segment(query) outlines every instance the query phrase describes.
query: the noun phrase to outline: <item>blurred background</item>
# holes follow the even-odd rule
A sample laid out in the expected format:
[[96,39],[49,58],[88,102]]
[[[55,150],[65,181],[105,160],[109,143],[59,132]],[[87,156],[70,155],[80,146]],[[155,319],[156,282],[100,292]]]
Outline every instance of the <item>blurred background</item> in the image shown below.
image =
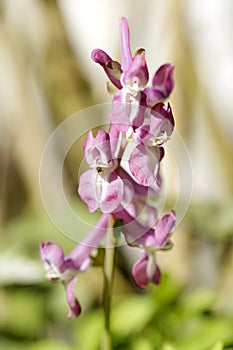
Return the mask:
[[[233,2],[228,0],[148,0],[143,2],[103,0],[0,0],[0,7],[0,197],[0,350],[22,349],[31,350],[98,350],[103,320],[101,304],[102,274],[96,266],[79,278],[77,293],[84,311],[79,319],[66,320],[68,310],[62,285],[52,285],[45,280],[43,268],[39,262],[38,242],[52,240],[63,247],[67,253],[76,245],[55,228],[46,214],[41,199],[39,185],[39,171],[41,155],[49,136],[56,127],[71,115],[87,107],[110,101],[112,97],[105,92],[106,78],[102,69],[91,61],[90,54],[93,49],[100,48],[119,60],[119,21],[121,16],[127,16],[130,26],[132,51],[145,46],[151,76],[162,63],[169,62],[175,65],[175,89],[170,99],[176,121],[176,128],[189,150],[193,171],[193,190],[192,199],[185,217],[174,235],[174,247],[171,252],[159,255],[158,260],[164,274],[160,287],[150,286],[146,294],[134,288],[129,272],[137,256],[122,247],[118,252],[118,266],[115,277],[113,315],[113,329],[115,340],[115,349],[146,350],[210,350],[233,349],[233,251],[232,247],[233,229],[233,103],[232,99],[233,63]],[[64,163],[63,174],[65,191],[78,211],[91,220],[95,220],[96,216],[90,216],[76,194],[78,166],[83,157],[80,139],[70,151]],[[168,203],[173,201],[176,193],[173,170],[168,164],[166,168],[166,184],[168,191]],[[47,175],[51,198],[56,198],[56,187],[53,183],[53,171]],[[58,150],[54,149],[51,165],[56,158]]]

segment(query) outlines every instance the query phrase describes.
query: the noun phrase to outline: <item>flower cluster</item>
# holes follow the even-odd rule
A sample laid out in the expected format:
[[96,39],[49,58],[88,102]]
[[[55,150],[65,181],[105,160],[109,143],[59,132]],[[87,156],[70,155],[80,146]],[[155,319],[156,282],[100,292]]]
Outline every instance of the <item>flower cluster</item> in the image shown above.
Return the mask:
[[130,49],[128,21],[122,17],[121,22],[121,64],[113,59],[104,51],[97,49],[92,52],[92,59],[102,66],[110,81],[116,88],[109,114],[110,125],[109,131],[99,130],[94,137],[90,129],[83,145],[85,158],[90,168],[80,176],[78,192],[81,198],[87,205],[91,213],[98,209],[103,213],[94,229],[88,235],[68,256],[64,256],[61,248],[51,242],[41,243],[40,248],[41,259],[47,272],[47,277],[51,282],[62,281],[66,289],[67,299],[70,309],[69,316],[80,314],[81,308],[74,296],[73,289],[78,273],[87,270],[91,262],[91,254],[94,248],[98,246],[108,229],[115,222],[122,223],[121,232],[129,246],[140,248],[142,253],[140,258],[132,268],[132,276],[135,283],[139,288],[145,288],[150,282],[158,284],[160,279],[160,271],[156,259],[156,252],[160,250],[166,250],[172,247],[170,237],[175,228],[176,218],[174,211],[168,213],[159,218],[152,199],[157,197],[161,190],[162,180],[160,174],[160,164],[164,154],[163,144],[170,138],[174,128],[174,121],[171,107],[169,103],[165,104],[164,100],[169,96],[174,86],[173,77],[174,67],[169,64],[162,65],[155,73],[152,80],[152,86],[148,86],[149,74],[144,49],[139,49],[133,56]]

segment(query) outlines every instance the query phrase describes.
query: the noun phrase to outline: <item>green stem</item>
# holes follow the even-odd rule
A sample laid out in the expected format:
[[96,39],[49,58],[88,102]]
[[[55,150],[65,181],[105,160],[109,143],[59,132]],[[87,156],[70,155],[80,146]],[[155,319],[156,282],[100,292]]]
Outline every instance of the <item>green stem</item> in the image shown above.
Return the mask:
[[104,323],[103,346],[102,350],[112,350],[113,346],[112,336],[110,326],[110,320],[111,304],[113,284],[113,280],[115,264],[116,249],[115,244],[115,240],[113,234],[113,230],[111,227],[107,233],[104,266],[103,265],[104,281],[103,303],[104,311],[104,316],[105,318]]

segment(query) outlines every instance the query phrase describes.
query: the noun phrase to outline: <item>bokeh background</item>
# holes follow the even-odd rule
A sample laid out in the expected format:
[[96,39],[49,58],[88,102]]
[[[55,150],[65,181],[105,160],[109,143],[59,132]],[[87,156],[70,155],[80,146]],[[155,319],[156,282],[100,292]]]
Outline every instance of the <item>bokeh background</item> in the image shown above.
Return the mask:
[[[142,2],[130,0],[125,1],[101,0],[0,0],[0,7],[0,260],[0,350],[22,349],[31,350],[99,350],[103,318],[101,305],[102,274],[98,267],[91,268],[89,272],[80,276],[77,286],[77,294],[83,306],[83,314],[78,320],[65,318],[68,310],[62,285],[52,285],[44,279],[44,271],[39,260],[38,246],[40,241],[53,240],[68,252],[76,245],[57,230],[46,214],[41,200],[39,184],[39,170],[42,151],[52,131],[69,116],[89,106],[111,101],[111,97],[105,91],[106,78],[100,67],[90,61],[90,52],[95,48],[101,48],[119,60],[119,21],[121,16],[126,16],[130,23],[132,50],[144,46],[151,75],[162,63],[169,62],[175,65],[175,89],[170,99],[176,120],[176,127],[188,148],[192,162],[193,174],[193,191],[192,200],[184,219],[174,235],[174,250],[157,258],[164,273],[161,285],[157,287],[151,286],[145,294],[135,288],[130,277],[130,270],[138,252],[132,254],[124,248],[119,249],[114,289],[113,322],[115,349],[150,350],[210,350],[233,349],[233,100],[233,2],[229,0],[149,0]],[[95,216],[90,216],[76,195],[78,166],[83,157],[80,140],[70,151],[65,161],[63,172],[65,190],[76,209],[89,220],[95,220]],[[173,168],[166,166],[166,180],[168,203],[173,201],[176,193]],[[56,187],[53,183],[52,169],[48,181],[51,198],[56,198]],[[60,151],[55,149],[51,165]]]

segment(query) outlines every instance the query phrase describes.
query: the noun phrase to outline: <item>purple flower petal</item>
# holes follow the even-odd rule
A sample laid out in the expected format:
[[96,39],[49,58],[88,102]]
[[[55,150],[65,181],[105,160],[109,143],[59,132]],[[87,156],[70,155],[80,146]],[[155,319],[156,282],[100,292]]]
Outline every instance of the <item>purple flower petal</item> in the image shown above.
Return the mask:
[[124,191],[124,187],[122,179],[114,172],[111,172],[111,173],[107,181],[105,181],[102,177],[102,183],[101,185],[102,187],[100,195],[100,199],[99,206],[103,213],[111,213],[115,211],[118,207],[120,204],[123,197]]
[[121,141],[120,136],[120,132],[116,126],[115,126],[113,122],[110,126],[109,134],[111,147],[113,157],[116,158],[117,158],[117,154],[116,154],[118,147],[118,146]]
[[150,263],[147,253],[144,253],[139,261],[134,264],[132,271],[132,276],[136,285],[140,288],[142,289],[146,288],[149,283],[151,282],[155,284],[158,284],[160,280],[160,271],[157,265],[154,262],[154,265],[151,269],[150,265],[149,267]]
[[169,96],[174,86],[173,73],[174,67],[169,64],[164,64],[157,70],[153,78],[152,85],[153,86],[145,89],[144,88],[144,92],[147,96],[147,104],[151,106],[153,105],[160,100],[163,100]]
[[162,103],[157,103],[157,104],[153,106],[151,110],[152,110],[150,128],[150,132],[157,136],[158,135],[164,132],[170,137],[172,133],[174,128],[174,120],[172,110],[170,104],[168,103],[167,107]]
[[131,107],[129,103],[125,103],[124,98],[124,94],[126,93],[122,90],[119,90],[119,91],[115,93],[112,103],[112,109],[109,115],[110,122],[114,124],[115,128],[116,128],[121,132],[125,132],[128,130],[130,123],[130,111]]
[[134,87],[134,84],[136,89],[141,89],[147,84],[149,77],[148,69],[147,66],[145,58],[145,53],[143,49],[140,53],[136,54],[136,56],[134,57],[132,62],[128,69],[123,73],[122,81],[125,86]]
[[68,314],[68,318],[71,318],[73,315],[77,317],[80,315],[81,311],[81,307],[74,295],[74,287],[77,280],[77,278],[73,278],[70,283],[66,286],[66,294],[67,300],[70,310]]
[[169,238],[171,234],[174,230],[176,225],[176,216],[174,211],[172,211],[160,218],[156,224],[154,232],[155,242],[157,248],[160,248],[164,247]]
[[121,62],[122,68],[124,72],[128,70],[132,62],[132,56],[130,48],[130,41],[129,28],[128,23],[126,18],[122,17],[121,20]]
[[84,150],[85,158],[87,162],[90,166],[97,165],[108,167],[111,160],[112,160],[112,156],[110,140],[109,135],[106,131],[102,130],[98,130],[96,137],[93,137],[93,136],[91,129],[88,133],[87,137],[83,144]]
[[163,100],[163,94],[159,91],[156,90],[152,87],[146,87],[143,91],[146,95],[147,96],[146,101],[149,107],[150,106],[154,105],[157,102],[161,100]]
[[79,183],[78,191],[79,195],[83,201],[87,204],[90,212],[94,212],[99,206],[99,202],[97,196],[95,187],[96,183],[96,178],[97,174],[95,170],[89,169],[80,176]]
[[132,173],[132,174],[140,184],[147,187],[152,185],[152,183],[156,181],[156,177],[158,173],[159,168],[159,164],[158,151],[159,150],[151,148],[150,150],[144,146],[140,144],[134,148],[134,149],[130,155],[129,160],[129,167]]
[[103,238],[106,233],[109,226],[109,222],[111,217],[109,214],[103,214],[99,219],[96,224],[95,226],[88,234],[72,251],[66,258],[68,260],[72,260],[72,261],[74,265],[77,270],[82,272],[86,270],[89,266],[90,262],[90,255],[94,248],[98,247],[102,238]]
[[173,77],[174,66],[173,66],[169,64],[164,64],[157,70],[153,78],[152,83],[153,88],[158,91],[161,92],[164,98],[167,98],[171,92],[174,86],[174,82]]
[[54,243],[50,242],[42,243],[41,241],[40,246],[40,255],[41,261],[43,264],[47,264],[49,262],[48,261],[55,265],[59,270],[62,266],[64,261],[64,254],[62,250],[59,246]]
[[106,74],[110,80],[117,88],[121,89],[122,87],[120,80],[121,73],[122,73],[120,64],[117,62],[112,60],[110,56],[102,50],[98,49],[96,49],[92,52],[91,56],[92,60],[102,66]]
[[124,191],[123,183],[120,177],[114,172],[98,173],[94,170],[88,170],[81,175],[79,185],[78,192],[81,198],[88,206],[90,212],[94,212],[99,207],[103,213],[110,213],[116,210],[122,199]]

